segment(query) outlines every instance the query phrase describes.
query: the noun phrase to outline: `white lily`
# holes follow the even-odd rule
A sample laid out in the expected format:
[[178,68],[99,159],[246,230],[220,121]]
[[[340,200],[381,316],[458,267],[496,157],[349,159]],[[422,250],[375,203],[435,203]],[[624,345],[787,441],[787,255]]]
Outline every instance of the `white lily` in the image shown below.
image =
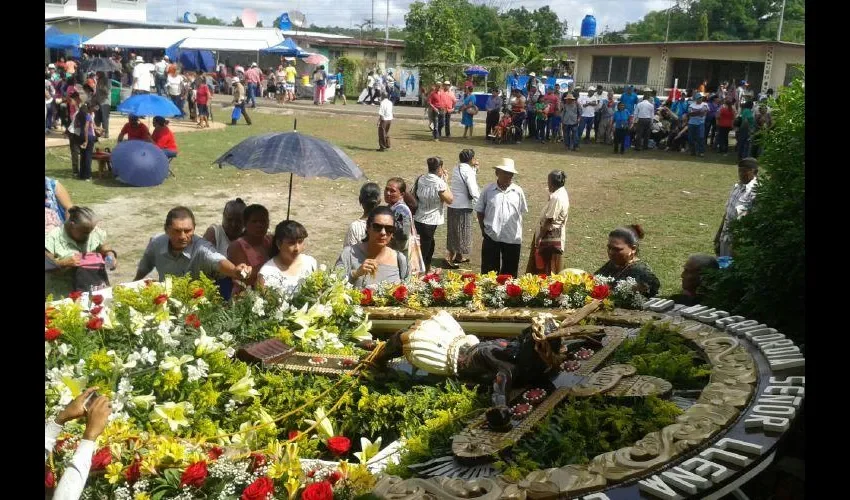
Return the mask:
[[230,387],[229,391],[237,401],[241,402],[252,397],[258,396],[259,392],[254,387],[254,380],[249,369],[245,376]]
[[156,351],[148,349],[148,347],[143,347],[139,353],[139,359],[144,362],[151,365],[155,364],[157,356]]
[[197,358],[195,366],[191,365],[187,365],[188,381],[191,382],[203,378],[207,378],[209,366],[202,358]]
[[316,429],[320,437],[324,439],[328,439],[334,436],[334,430],[332,424],[326,415],[326,413],[323,407],[318,407],[315,411],[316,420],[305,419],[305,422],[311,425],[316,425]]
[[68,356],[68,355],[73,349],[71,345],[66,343],[63,343],[58,346],[59,353],[63,356]]
[[148,319],[143,315],[134,309],[135,308],[130,307],[129,310],[130,324],[130,328],[134,335],[141,336],[148,323]]
[[152,392],[150,395],[141,395],[133,397],[130,401],[132,405],[143,410],[147,410],[154,404],[156,399]]
[[192,407],[190,403],[186,402],[177,403],[171,402],[167,402],[161,405],[156,405],[153,410],[150,417],[150,421],[161,421],[168,425],[172,432],[176,432],[180,426],[188,427],[190,424],[186,415],[192,411]]
[[259,296],[255,298],[252,308],[252,312],[257,315],[262,317],[265,316],[265,312],[264,308],[265,308],[266,301]]
[[356,329],[352,331],[351,336],[354,339],[359,341],[368,340],[372,339],[370,332],[372,326],[372,322],[367,320],[361,323]]
[[200,356],[204,354],[216,352],[221,350],[225,347],[213,337],[207,335],[203,327],[201,327],[199,337],[194,340],[194,344],[196,347],[196,355]]
[[357,457],[361,464],[365,464],[380,451],[382,439],[381,436],[377,438],[374,443],[365,437],[361,437],[361,452],[354,453],[355,457]]
[[167,355],[160,363],[160,369],[163,371],[179,371],[182,365],[186,363],[191,362],[194,358],[190,355],[183,355],[179,358],[173,356]]

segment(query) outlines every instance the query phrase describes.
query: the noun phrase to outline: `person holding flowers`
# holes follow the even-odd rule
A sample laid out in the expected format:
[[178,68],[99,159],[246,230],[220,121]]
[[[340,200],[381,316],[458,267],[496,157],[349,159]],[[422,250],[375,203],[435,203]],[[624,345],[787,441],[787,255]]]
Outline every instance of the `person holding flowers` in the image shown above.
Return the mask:
[[385,206],[379,206],[372,210],[367,219],[367,236],[363,242],[344,248],[337,261],[335,266],[344,270],[350,284],[356,287],[362,288],[382,282],[399,283],[407,279],[410,273],[407,258],[404,254],[389,247],[396,228],[394,221],[393,210]]
[[615,229],[609,233],[607,251],[610,260],[593,274],[612,277],[615,283],[630,277],[637,281],[637,291],[648,298],[656,296],[660,288],[660,282],[648,264],[638,258],[637,254],[639,242],[644,236],[644,232],[641,226],[636,224]]

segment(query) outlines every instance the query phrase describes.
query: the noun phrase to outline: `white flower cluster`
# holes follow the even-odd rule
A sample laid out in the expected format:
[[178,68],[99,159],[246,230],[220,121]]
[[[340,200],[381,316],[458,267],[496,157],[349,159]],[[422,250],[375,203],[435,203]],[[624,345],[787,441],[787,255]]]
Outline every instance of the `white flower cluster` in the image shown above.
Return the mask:
[[152,350],[147,347],[142,347],[141,350],[130,353],[122,365],[122,368],[127,369],[135,368],[140,363],[148,365],[155,365],[157,358],[156,351]]
[[636,309],[640,309],[645,301],[644,296],[637,291],[638,284],[634,278],[630,277],[618,282],[613,289],[612,298],[618,306]]
[[246,470],[246,462],[238,463],[229,459],[222,458],[209,464],[208,471],[210,477],[220,479],[227,483],[223,490],[218,498],[225,499],[231,499],[236,497],[239,492],[258,478],[265,474],[266,468],[261,468],[252,473]]

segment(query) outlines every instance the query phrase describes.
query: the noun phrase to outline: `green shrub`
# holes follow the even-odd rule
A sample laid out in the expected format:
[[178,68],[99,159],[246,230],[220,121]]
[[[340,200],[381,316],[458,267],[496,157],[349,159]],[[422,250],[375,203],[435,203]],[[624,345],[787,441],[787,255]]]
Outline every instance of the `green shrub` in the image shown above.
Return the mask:
[[362,88],[359,84],[360,75],[358,69],[358,61],[349,57],[342,56],[336,60],[336,68],[342,68],[344,79],[344,92],[346,96],[352,95],[357,96]]
[[706,304],[765,323],[802,342],[805,336],[805,99],[804,76],[795,80],[790,87],[781,90],[778,99],[770,103],[773,117],[773,127],[760,139],[765,151],[760,158],[759,183],[753,207],[749,214],[731,225],[735,252],[733,264],[727,269],[709,273],[704,280]]

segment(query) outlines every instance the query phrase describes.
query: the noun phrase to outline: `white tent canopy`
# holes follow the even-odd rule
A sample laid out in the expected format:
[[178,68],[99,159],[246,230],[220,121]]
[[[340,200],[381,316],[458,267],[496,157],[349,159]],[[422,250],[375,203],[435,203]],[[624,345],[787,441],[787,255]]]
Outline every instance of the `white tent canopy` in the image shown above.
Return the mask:
[[280,43],[284,39],[279,30],[269,29],[247,29],[233,28],[229,29],[223,28],[210,29],[206,28],[198,28],[179,45],[180,49],[193,49],[231,51],[256,51],[274,46]]
[[98,46],[145,49],[165,49],[190,36],[194,30],[188,29],[151,29],[133,28],[131,29],[108,29],[85,42],[83,46]]

